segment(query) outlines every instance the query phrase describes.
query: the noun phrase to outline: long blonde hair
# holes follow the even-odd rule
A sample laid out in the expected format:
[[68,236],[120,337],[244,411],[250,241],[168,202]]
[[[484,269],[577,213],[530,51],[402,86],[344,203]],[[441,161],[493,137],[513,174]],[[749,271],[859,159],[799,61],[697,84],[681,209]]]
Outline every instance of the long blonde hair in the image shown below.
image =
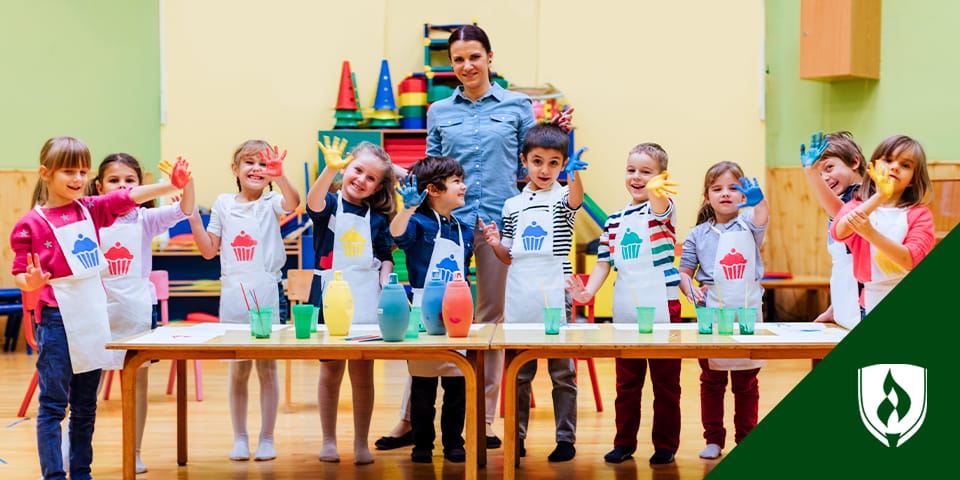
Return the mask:
[[[91,169],[91,155],[87,146],[79,139],[67,136],[59,136],[48,139],[44,144],[39,155],[40,164],[50,174],[62,168],[68,168]],[[45,204],[49,195],[47,183],[42,177],[36,183],[33,194],[31,207],[40,204]]]

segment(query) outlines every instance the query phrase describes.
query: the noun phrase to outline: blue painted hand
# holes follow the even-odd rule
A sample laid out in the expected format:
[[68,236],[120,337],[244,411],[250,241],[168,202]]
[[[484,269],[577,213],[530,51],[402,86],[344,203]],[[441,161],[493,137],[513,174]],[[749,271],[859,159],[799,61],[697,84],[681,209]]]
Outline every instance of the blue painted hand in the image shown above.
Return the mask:
[[407,176],[405,180],[400,180],[396,190],[402,197],[405,210],[406,209],[416,209],[423,201],[427,194],[426,188],[422,192],[418,192],[417,176],[411,174]]
[[747,177],[742,177],[740,180],[740,185],[735,185],[735,188],[744,195],[745,199],[744,203],[738,205],[737,208],[752,207],[760,203],[764,198],[763,192],[759,186],[758,180],[754,178],[752,183]]

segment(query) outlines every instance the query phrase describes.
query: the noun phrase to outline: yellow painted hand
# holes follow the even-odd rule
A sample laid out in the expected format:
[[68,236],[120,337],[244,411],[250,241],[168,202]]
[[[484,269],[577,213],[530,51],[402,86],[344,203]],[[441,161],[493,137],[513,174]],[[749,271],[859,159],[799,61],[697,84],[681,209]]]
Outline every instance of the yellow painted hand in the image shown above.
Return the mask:
[[324,156],[324,160],[326,167],[338,170],[343,168],[349,164],[353,159],[353,155],[348,155],[346,159],[342,158],[344,149],[347,143],[346,139],[339,137],[334,137],[332,143],[329,136],[323,136],[323,142],[318,141],[317,144]]
[[885,166],[874,161],[869,166],[867,170],[868,175],[872,178],[876,185],[879,193],[886,198],[891,198],[893,194],[895,180],[890,176],[889,172]]
[[668,180],[669,172],[665,170],[653,177],[647,182],[646,187],[647,191],[652,195],[659,198],[663,198],[678,194],[675,188],[679,185],[672,181]]

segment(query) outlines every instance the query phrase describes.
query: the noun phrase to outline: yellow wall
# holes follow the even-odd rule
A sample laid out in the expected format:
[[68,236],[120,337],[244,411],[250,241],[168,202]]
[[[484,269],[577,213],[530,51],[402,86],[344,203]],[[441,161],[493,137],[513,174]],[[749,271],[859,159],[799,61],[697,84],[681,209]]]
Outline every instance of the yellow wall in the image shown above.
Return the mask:
[[763,2],[660,2],[651,0],[604,2],[596,9],[572,0],[495,0],[467,5],[439,0],[358,0],[347,2],[280,1],[267,4],[250,0],[190,2],[183,0],[168,0],[163,3],[163,55],[165,63],[165,123],[162,128],[162,157],[186,156],[192,161],[201,204],[209,206],[217,194],[236,190],[228,168],[233,148],[247,138],[262,138],[289,149],[287,170],[295,185],[303,189],[302,161],[316,159],[315,130],[331,128],[342,60],[349,60],[357,78],[362,107],[369,107],[382,57],[389,60],[394,87],[409,72],[422,70],[422,23],[467,23],[475,18],[491,37],[494,53],[493,67],[515,84],[526,86],[550,83],[561,89],[575,109],[576,143],[589,146],[590,170],[584,175],[586,190],[608,212],[620,208],[628,201],[621,179],[627,151],[638,142],[657,141],[671,156],[671,169],[682,190],[678,197],[680,241],[694,223],[706,167],[719,160],[735,160],[763,182],[764,128],[760,113],[762,72]]

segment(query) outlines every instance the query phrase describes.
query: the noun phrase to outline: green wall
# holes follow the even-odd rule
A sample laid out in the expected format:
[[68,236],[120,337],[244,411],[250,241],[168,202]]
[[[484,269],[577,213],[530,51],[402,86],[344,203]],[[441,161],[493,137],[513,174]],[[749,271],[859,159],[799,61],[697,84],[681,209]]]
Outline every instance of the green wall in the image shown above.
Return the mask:
[[800,0],[767,0],[766,5],[766,54],[768,69],[766,85],[766,108],[767,165],[772,166],[798,165],[799,144],[809,142],[809,135],[818,130],[831,131],[844,129],[852,131],[868,159],[877,143],[891,134],[907,134],[922,142],[929,160],[960,160],[960,137],[957,133],[957,119],[960,114],[960,63],[956,50],[960,42],[960,29],[956,29],[956,18],[960,17],[960,3],[947,0],[927,0],[920,2],[889,0],[883,2],[881,33],[881,79],[840,82],[803,81],[799,77]]
[[131,153],[148,166],[156,165],[160,154],[160,54],[158,1],[154,0],[2,0],[0,11],[0,136],[3,140],[4,153],[0,157],[0,168],[37,168],[40,147],[51,136],[68,135],[80,138],[90,147],[95,167],[107,153],[122,151]]

